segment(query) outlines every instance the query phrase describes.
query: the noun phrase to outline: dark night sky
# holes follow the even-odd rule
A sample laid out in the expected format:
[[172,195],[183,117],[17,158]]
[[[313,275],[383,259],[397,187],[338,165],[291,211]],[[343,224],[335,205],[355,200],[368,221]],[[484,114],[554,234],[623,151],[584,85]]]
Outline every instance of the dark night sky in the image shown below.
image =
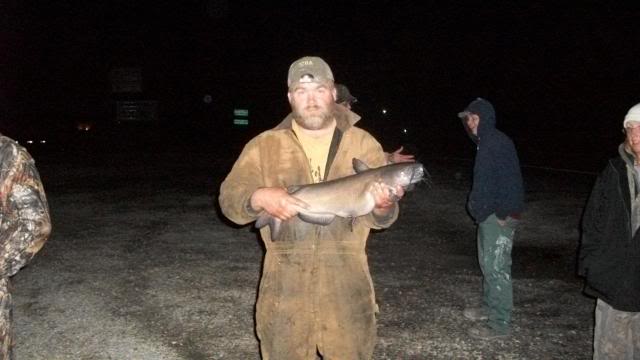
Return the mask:
[[[285,2],[199,1],[73,1],[29,3],[22,1],[0,1],[0,109],[4,118],[14,119],[14,128],[61,133],[82,118],[109,125],[110,91],[107,74],[112,67],[138,66],[143,69],[145,95],[162,103],[162,122],[195,130],[222,121],[233,106],[251,108],[253,133],[274,125],[289,110],[286,100],[286,73],[290,62],[303,55],[320,55],[331,65],[338,82],[345,82],[360,100],[355,110],[361,112],[374,135],[385,131],[384,121],[409,127],[423,152],[437,151],[464,156],[459,144],[468,144],[454,115],[477,95],[490,99],[498,110],[498,126],[511,135],[529,163],[543,163],[545,157],[535,158],[539,150],[560,144],[559,151],[579,153],[596,148],[603,155],[613,154],[615,144],[621,140],[621,121],[628,108],[639,101],[640,64],[636,58],[640,47],[640,7],[611,5],[607,2],[583,1],[580,6],[505,3],[499,7],[425,1],[381,1],[377,6],[364,2]],[[211,94],[215,100],[209,109],[203,109],[202,95]],[[390,119],[381,119],[377,112],[383,106],[390,108]],[[384,138],[391,144],[402,140]]]

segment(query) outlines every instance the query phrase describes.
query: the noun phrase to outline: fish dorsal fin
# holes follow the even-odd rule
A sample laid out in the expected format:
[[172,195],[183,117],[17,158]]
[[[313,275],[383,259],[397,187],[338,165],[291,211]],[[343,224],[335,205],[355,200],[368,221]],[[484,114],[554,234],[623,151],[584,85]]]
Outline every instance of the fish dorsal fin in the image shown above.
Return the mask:
[[360,173],[365,171],[369,169],[369,168],[363,161],[356,158],[353,158],[352,161],[353,167],[356,173]]
[[292,194],[296,192],[301,188],[302,188],[302,185],[291,185],[287,187],[287,192],[290,194]]

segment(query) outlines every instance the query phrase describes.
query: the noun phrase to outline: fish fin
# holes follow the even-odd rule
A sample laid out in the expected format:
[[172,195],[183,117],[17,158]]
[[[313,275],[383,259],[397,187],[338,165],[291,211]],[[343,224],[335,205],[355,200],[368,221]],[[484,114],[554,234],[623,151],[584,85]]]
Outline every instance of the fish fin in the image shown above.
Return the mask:
[[268,213],[263,211],[259,216],[255,223],[255,227],[259,229],[265,226],[270,224],[272,218]]
[[352,159],[352,164],[354,169],[356,173],[360,173],[365,171],[369,169],[369,168],[362,160],[355,158]]
[[268,225],[270,229],[271,237],[272,240],[276,240],[278,237],[280,232],[281,226],[282,221],[269,215],[267,212],[263,212],[258,218],[255,223],[255,227],[259,229],[263,227]]
[[271,240],[274,241],[278,239],[280,233],[282,221],[276,218],[273,218],[273,220],[271,224],[270,223]]
[[310,214],[298,213],[298,217],[302,220],[308,223],[319,225],[327,225],[331,223],[335,219],[336,215],[329,213],[325,213],[317,214],[319,213]]
[[292,194],[299,190],[301,187],[302,189],[302,185],[291,185],[287,187],[287,192],[290,194]]

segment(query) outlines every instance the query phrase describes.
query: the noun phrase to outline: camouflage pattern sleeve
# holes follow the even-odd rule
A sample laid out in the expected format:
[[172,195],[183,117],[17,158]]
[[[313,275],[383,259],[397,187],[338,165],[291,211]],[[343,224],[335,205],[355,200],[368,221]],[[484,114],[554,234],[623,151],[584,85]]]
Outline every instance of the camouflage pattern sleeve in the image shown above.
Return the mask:
[[51,229],[51,224],[48,205],[42,184],[34,161],[27,151],[12,140],[0,135],[0,278],[10,277],[19,271],[42,247],[49,236]]

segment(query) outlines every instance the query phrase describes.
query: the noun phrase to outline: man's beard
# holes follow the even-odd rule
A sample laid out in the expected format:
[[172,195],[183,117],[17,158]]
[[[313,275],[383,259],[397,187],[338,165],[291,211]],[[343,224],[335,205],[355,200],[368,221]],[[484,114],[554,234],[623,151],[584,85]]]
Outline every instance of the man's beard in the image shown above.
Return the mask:
[[318,130],[326,128],[334,118],[329,110],[317,112],[313,114],[303,115],[297,109],[293,109],[293,115],[295,120],[299,126],[307,130]]

